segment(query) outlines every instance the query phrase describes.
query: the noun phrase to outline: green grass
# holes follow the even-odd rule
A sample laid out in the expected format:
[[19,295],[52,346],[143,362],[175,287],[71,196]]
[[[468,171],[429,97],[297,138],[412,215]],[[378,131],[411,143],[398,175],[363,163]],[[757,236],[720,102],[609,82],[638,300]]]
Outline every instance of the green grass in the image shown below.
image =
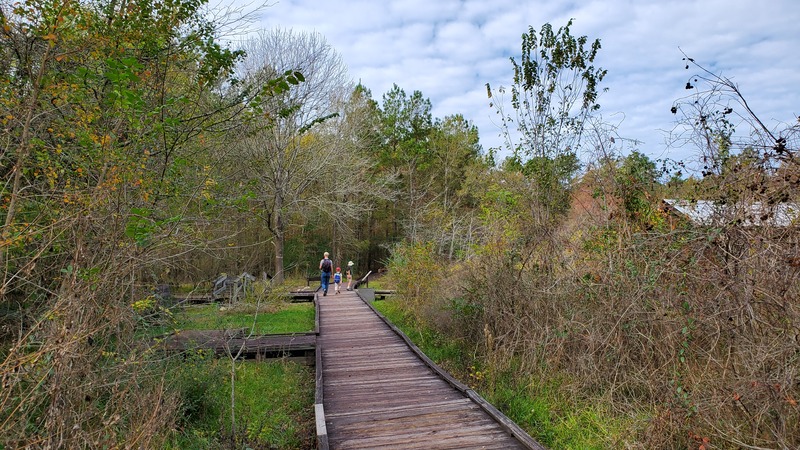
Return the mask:
[[568,449],[597,449],[620,448],[625,429],[631,426],[603,409],[602,405],[586,401],[581,404],[573,396],[561,388],[562,384],[555,373],[550,380],[525,379],[515,374],[513,370],[491,375],[491,370],[486,369],[486,361],[475,359],[465,347],[441,334],[421,326],[402,311],[397,300],[378,300],[372,304],[400,329],[429,357],[459,380],[468,385],[524,429],[535,439],[549,448]]
[[[378,290],[390,290],[394,288],[388,283],[384,282],[380,279],[375,280],[371,280],[366,284],[359,285],[360,287]],[[344,285],[346,288],[346,279]]]
[[617,419],[608,411],[604,411],[602,404],[594,404],[590,402],[581,404],[561,388],[561,383],[557,380],[540,381],[531,379],[527,381],[516,379],[509,372],[500,375],[493,389],[478,389],[479,393],[543,444],[550,448],[600,450],[621,447],[620,441],[625,429],[624,421]]
[[279,292],[288,292],[296,290],[307,289],[312,290],[319,286],[319,281],[313,281],[309,283],[305,277],[295,275],[291,275],[286,277],[282,285],[278,286]]
[[167,448],[174,449],[194,448],[213,449],[222,448],[313,449],[315,445],[314,400],[314,377],[313,368],[285,361],[256,362],[252,361],[237,362],[235,366],[235,432],[231,433],[231,360],[198,357],[175,367],[174,378],[182,391],[184,400],[184,420],[179,431],[175,432]]
[[446,336],[431,329],[415,324],[411,318],[403,312],[398,301],[386,300],[376,300],[371,304],[379,311],[402,330],[425,354],[440,366],[457,378],[466,374],[472,361],[470,356],[464,350],[463,346]]
[[187,307],[184,311],[176,316],[178,320],[178,328],[186,330],[235,329],[250,329],[256,320],[254,334],[277,334],[310,332],[314,330],[315,322],[314,303],[283,303],[276,307],[272,305],[259,309],[253,304],[242,304],[231,307],[222,306],[214,304]]
[[[362,287],[367,287],[371,289],[380,290],[395,290],[396,288],[394,280],[390,277],[385,275],[380,275],[372,274],[367,282],[368,286],[362,284]],[[345,284],[346,286],[346,279]]]

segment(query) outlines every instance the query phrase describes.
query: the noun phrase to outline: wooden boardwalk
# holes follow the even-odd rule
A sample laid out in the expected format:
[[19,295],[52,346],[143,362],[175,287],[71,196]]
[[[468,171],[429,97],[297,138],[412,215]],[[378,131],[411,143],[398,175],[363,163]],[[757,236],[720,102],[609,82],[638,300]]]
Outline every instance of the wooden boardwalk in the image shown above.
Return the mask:
[[239,330],[190,330],[180,331],[169,336],[160,344],[160,348],[168,352],[181,352],[198,348],[212,350],[216,356],[238,355],[242,358],[281,358],[311,364],[315,364],[314,355],[316,347],[316,337],[315,333],[259,335],[247,337],[248,333],[247,329]]
[[469,388],[441,371],[397,330],[386,322],[354,292],[345,291],[337,295],[319,296],[319,335],[317,341],[317,397],[316,406],[319,449],[509,449],[521,448],[544,449],[523,431]]

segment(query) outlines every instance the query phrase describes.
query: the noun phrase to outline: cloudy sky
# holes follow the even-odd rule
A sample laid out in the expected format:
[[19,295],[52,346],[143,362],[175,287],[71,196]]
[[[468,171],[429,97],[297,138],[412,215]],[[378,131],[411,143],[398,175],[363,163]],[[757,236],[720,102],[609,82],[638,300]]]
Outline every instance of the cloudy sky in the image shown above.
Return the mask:
[[771,126],[796,121],[800,111],[800,0],[542,0],[536,1],[514,0],[276,0],[261,13],[257,27],[320,32],[342,56],[354,81],[361,81],[378,101],[395,83],[409,94],[416,89],[432,101],[434,116],[441,118],[459,112],[478,126],[484,149],[501,145],[495,112],[489,108],[485,84],[509,86],[513,75],[509,58],[520,53],[521,35],[531,26],[538,30],[545,22],[557,29],[573,17],[572,35],[601,39],[602,48],[595,64],[609,71],[603,85],[609,89],[600,99],[604,118],[619,125],[619,135],[644,142],[639,149],[654,158],[682,158],[687,149],[668,149],[663,131],[673,128],[674,116],[669,112],[674,100],[687,94],[684,86],[692,74],[684,68],[681,50],[710,70],[735,81],[755,112]]

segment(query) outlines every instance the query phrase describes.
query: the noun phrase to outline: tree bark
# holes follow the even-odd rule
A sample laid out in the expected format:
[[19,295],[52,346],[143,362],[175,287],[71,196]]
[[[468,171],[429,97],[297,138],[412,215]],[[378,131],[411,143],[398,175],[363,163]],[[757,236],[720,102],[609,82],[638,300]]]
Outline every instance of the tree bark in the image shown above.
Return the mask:
[[275,221],[274,228],[273,226],[274,238],[273,243],[275,251],[275,274],[273,278],[273,283],[278,284],[282,284],[284,280],[284,257],[285,235],[285,226],[282,208],[283,208],[283,199],[277,195],[274,207],[275,211],[274,215]]

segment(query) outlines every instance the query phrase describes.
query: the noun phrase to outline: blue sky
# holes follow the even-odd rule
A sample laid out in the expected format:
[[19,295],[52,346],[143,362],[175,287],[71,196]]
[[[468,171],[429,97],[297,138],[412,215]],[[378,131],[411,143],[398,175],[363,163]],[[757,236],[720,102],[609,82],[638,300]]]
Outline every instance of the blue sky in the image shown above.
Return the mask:
[[513,75],[509,57],[519,54],[522,34],[531,26],[538,30],[545,22],[558,28],[574,17],[572,34],[601,39],[602,48],[595,64],[609,70],[603,86],[609,89],[599,99],[605,119],[619,126],[619,135],[644,142],[638,148],[653,158],[683,159],[692,152],[689,148],[669,148],[664,134],[675,126],[670,109],[674,101],[688,93],[683,87],[692,74],[684,69],[681,50],[712,71],[734,80],[755,112],[770,126],[794,122],[800,114],[800,32],[800,1],[796,0],[655,0],[559,0],[537,1],[501,0],[405,0],[399,1],[351,0],[347,1],[277,0],[261,12],[253,27],[267,29],[275,27],[321,33],[342,56],[354,81],[361,81],[378,101],[395,83],[409,93],[418,89],[432,102],[434,116],[441,118],[458,112],[478,126],[484,149],[501,145],[495,113],[489,108],[485,85],[509,86]]

